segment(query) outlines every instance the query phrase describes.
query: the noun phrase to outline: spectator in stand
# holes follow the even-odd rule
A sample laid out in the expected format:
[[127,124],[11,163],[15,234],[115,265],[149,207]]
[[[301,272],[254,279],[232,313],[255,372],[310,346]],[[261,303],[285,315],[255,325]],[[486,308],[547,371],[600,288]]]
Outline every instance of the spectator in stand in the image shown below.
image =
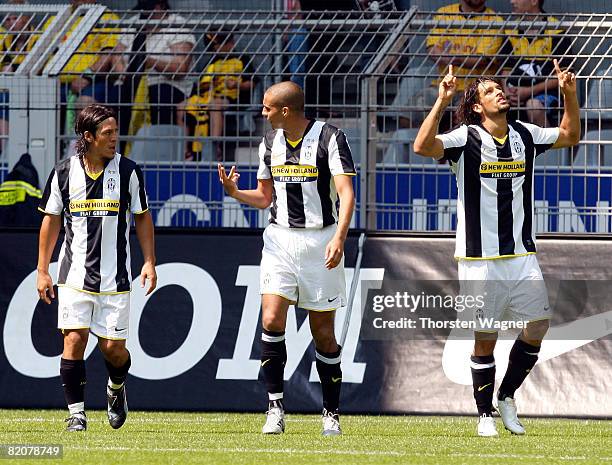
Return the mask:
[[[148,124],[176,124],[176,106],[190,94],[194,83],[186,77],[191,68],[192,60],[191,54],[197,39],[184,27],[185,17],[169,12],[171,4],[166,0],[139,0],[135,9],[144,12],[139,16],[134,16],[132,20],[147,19],[156,22],[134,33],[129,33],[121,36],[117,47],[117,51],[128,52],[130,59],[125,65],[129,73],[138,73],[136,78],[127,83],[133,99],[136,100],[136,95],[148,102],[149,113],[144,120]],[[139,129],[132,127],[131,134]]]
[[[432,30],[426,41],[429,57],[437,67],[440,76],[445,75],[450,63],[454,66],[458,92],[454,95],[460,95],[464,90],[479,75],[497,74],[498,62],[494,57],[501,49],[503,42],[503,30],[476,28],[470,26],[465,28],[457,27],[437,27]],[[486,0],[461,0],[461,2],[438,8],[434,21],[453,21],[459,24],[464,21],[503,21],[492,9],[486,6]],[[408,85],[409,80],[404,80],[391,107],[403,107],[410,106],[421,109],[430,108],[437,99],[440,79],[436,79],[425,89],[417,90]],[[418,127],[425,115],[424,110],[418,112],[407,112],[399,116],[398,127],[403,128]],[[449,120],[441,122],[441,130],[449,129],[453,122]],[[457,103],[456,98],[453,104]]]
[[527,121],[534,124],[544,127],[555,124],[557,109],[560,106],[558,84],[552,58],[557,58],[562,68],[567,67],[562,61],[562,55],[570,50],[571,42],[561,35],[561,30],[555,29],[558,20],[551,16],[528,16],[530,15],[545,15],[543,8],[544,0],[510,0],[513,14],[522,15],[518,19],[525,21],[545,21],[550,25],[544,31],[539,27],[531,27],[525,30],[507,31],[508,39],[502,50],[503,55],[511,55],[507,68],[505,72],[508,76],[506,80],[507,95],[511,106],[525,112]]
[[[205,136],[208,131],[212,138],[218,138],[213,142],[214,159],[220,161],[233,159],[236,142],[232,141],[218,141],[220,137],[238,136],[240,131],[237,115],[225,115],[225,111],[233,107],[238,111],[243,106],[251,103],[251,92],[257,80],[248,58],[235,53],[235,42],[232,33],[221,31],[208,33],[207,38],[215,54],[212,62],[207,65],[199,82],[198,93],[179,106],[178,123],[187,127],[187,134]],[[191,150],[187,149],[186,154],[187,159],[200,159],[202,155],[201,151],[203,146],[196,140]],[[207,118],[204,112],[209,113]]]
[[213,102],[212,93],[210,90],[206,90],[190,97],[189,99],[180,103],[177,109],[177,124],[183,127],[185,134],[189,137],[186,141],[185,154],[185,160],[190,161],[196,161],[201,160],[204,153],[204,146],[202,139],[210,136],[210,112]]

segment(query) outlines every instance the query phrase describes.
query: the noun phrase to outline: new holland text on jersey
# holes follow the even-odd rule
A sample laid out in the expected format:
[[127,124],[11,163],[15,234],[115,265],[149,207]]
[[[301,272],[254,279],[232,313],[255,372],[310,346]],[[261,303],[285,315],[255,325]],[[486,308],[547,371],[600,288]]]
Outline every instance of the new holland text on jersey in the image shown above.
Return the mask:
[[525,174],[525,168],[526,164],[525,161],[508,161],[506,162],[482,162],[480,165],[480,173],[481,177],[490,178],[514,178],[526,175]]
[[313,182],[317,180],[318,176],[318,169],[316,166],[302,165],[281,165],[279,166],[272,166],[271,169],[272,175],[275,181],[279,182],[294,183]]
[[74,200],[70,201],[69,208],[71,214],[75,217],[93,217],[116,216],[118,215],[120,203],[119,200],[91,199],[85,200]]

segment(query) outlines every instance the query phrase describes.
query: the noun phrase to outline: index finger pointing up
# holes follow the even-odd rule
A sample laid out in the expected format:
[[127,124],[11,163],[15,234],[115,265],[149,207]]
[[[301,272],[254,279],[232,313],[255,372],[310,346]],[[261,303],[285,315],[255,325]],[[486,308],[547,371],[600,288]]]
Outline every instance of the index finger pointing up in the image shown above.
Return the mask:
[[561,68],[560,70],[559,64],[557,59],[553,59],[553,63],[555,70],[557,73],[561,73]]
[[449,72],[448,70],[449,75],[453,76],[453,65],[451,64],[449,64]]

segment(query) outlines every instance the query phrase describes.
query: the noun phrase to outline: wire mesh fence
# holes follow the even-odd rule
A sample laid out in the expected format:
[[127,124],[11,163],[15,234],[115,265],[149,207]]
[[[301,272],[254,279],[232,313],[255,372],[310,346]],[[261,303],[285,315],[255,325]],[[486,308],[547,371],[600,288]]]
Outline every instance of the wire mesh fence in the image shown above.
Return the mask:
[[[156,224],[192,227],[213,226],[255,227],[265,225],[265,213],[253,211],[224,196],[215,175],[217,162],[239,165],[242,187],[255,186],[259,143],[268,126],[260,114],[264,90],[273,83],[291,78],[305,89],[307,115],[333,123],[345,131],[358,166],[356,226],[376,230],[453,231],[456,221],[456,186],[448,166],[416,155],[411,146],[419,126],[436,98],[438,77],[452,64],[460,77],[460,88],[482,74],[500,77],[513,104],[512,117],[546,126],[557,126],[564,107],[552,71],[552,58],[558,58],[564,67],[571,67],[578,76],[583,134],[580,145],[570,150],[554,150],[536,159],[535,208],[538,231],[609,232],[612,195],[612,109],[611,40],[612,14],[515,15],[489,12],[469,15],[450,9],[439,11],[285,11],[161,11],[109,10],[99,4],[66,11],[43,11],[40,6],[20,14],[27,27],[20,32],[7,28],[10,12],[3,6],[5,37],[20,37],[21,48],[5,51],[3,61],[14,67],[17,57],[30,55],[40,43],[36,57],[11,71],[28,82],[25,109],[32,132],[43,126],[54,130],[54,150],[46,149],[54,159],[71,155],[74,145],[73,122],[80,108],[95,101],[115,107],[122,134],[120,150],[143,165]],[[56,89],[54,103],[37,88],[36,76],[50,78]],[[8,126],[3,132],[0,120],[0,136],[10,145],[20,140]],[[0,103],[8,114],[19,110],[7,88],[7,100]],[[443,131],[456,123],[450,110],[440,125]]]

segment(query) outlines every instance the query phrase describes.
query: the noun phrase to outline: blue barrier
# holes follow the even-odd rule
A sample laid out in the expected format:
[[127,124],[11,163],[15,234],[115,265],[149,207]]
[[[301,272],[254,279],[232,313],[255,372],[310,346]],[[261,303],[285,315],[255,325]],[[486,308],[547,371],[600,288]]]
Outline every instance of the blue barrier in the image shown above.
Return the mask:
[[[207,227],[233,226],[254,227],[265,225],[266,220],[263,213],[245,206],[240,206],[224,196],[214,167],[182,168],[156,165],[144,167],[146,185],[156,225]],[[418,167],[405,166],[398,168],[379,168],[376,176],[377,230],[454,230],[456,226],[456,208],[457,190],[454,174],[444,166]],[[612,170],[584,169],[577,173],[565,168],[553,170],[536,167],[534,201],[535,221],[538,232],[610,232],[610,207],[612,200]],[[239,183],[241,188],[254,188],[256,184],[256,168],[249,167],[239,169],[241,175]],[[359,177],[355,177],[355,184],[359,189]],[[363,210],[357,205],[358,215]]]

